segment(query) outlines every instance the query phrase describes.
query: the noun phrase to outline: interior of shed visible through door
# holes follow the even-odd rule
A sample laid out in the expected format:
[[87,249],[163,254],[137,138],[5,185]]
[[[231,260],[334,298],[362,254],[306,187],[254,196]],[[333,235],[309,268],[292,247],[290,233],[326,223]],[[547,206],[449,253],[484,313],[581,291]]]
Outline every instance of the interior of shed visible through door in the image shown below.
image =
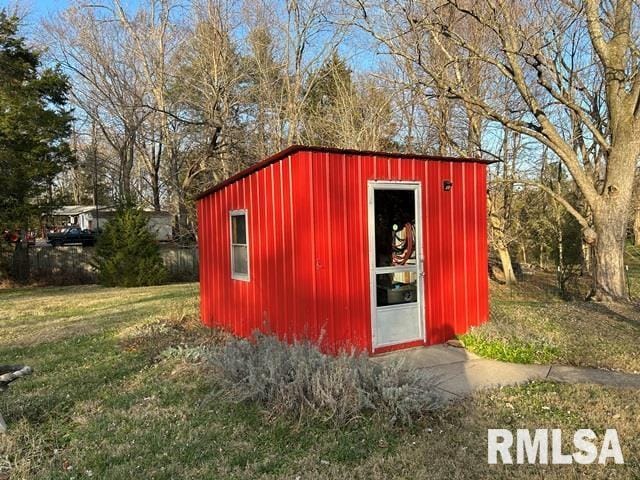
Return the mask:
[[417,302],[417,277],[418,273],[415,268],[406,268],[401,272],[397,267],[417,267],[416,250],[416,199],[414,190],[398,189],[375,189],[374,196],[375,220],[375,255],[377,271],[376,280],[377,307]]

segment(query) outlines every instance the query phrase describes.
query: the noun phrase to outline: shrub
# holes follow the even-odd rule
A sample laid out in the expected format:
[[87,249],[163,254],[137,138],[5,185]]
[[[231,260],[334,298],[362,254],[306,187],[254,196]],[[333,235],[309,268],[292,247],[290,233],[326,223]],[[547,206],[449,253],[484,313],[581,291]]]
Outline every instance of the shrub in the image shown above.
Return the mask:
[[307,342],[287,344],[271,336],[256,334],[252,340],[232,339],[222,348],[214,352],[211,359],[231,395],[239,401],[249,400],[258,402],[273,415],[289,414],[300,418],[319,418],[339,424],[345,424],[358,418],[367,413],[376,413],[387,417],[391,423],[408,424],[424,413],[439,406],[439,398],[432,387],[415,372],[403,369],[401,363],[387,364],[378,364],[371,361],[364,355],[348,354],[344,353],[334,357],[321,353],[314,344]]
[[106,226],[103,232],[99,235],[93,265],[98,272],[98,280],[102,285],[109,286],[135,287],[160,284],[166,279],[167,273],[162,260],[157,243],[147,228],[148,218],[142,210],[132,206],[125,206],[120,208]]

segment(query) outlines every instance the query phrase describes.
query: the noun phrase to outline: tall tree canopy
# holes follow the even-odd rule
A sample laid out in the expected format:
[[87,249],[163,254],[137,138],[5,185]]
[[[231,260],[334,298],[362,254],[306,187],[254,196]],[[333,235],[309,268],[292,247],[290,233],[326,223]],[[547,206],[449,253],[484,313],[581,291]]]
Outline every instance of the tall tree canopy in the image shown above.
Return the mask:
[[27,46],[24,39],[19,34],[19,19],[1,10],[0,15],[0,172],[0,222],[11,228],[26,226],[29,216],[35,213],[42,204],[41,197],[55,177],[73,157],[67,141],[70,133],[72,116],[67,106],[67,95],[69,88],[66,76],[54,68],[42,68],[40,54]]
[[359,23],[373,35],[389,54],[404,65],[410,65],[406,75],[411,83],[420,85],[427,95],[445,99],[448,108],[458,105],[465,109],[470,123],[474,115],[484,119],[485,124],[498,124],[513,132],[532,138],[551,151],[568,169],[587,207],[583,213],[559,194],[552,192],[555,200],[563,204],[583,227],[585,241],[594,248],[594,296],[602,301],[628,297],[624,264],[624,246],[628,217],[631,210],[633,183],[640,152],[640,79],[638,34],[640,19],[637,3],[630,0],[599,1],[593,0],[556,2],[551,0],[521,1],[489,0],[478,2],[463,0],[429,0],[413,2],[371,0],[359,2]]

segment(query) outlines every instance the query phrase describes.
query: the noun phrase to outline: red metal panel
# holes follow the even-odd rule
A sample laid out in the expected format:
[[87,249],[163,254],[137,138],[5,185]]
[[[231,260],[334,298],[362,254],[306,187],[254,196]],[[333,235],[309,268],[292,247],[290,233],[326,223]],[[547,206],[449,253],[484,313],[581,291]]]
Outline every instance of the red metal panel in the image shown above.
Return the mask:
[[421,182],[422,192],[422,239],[417,239],[422,242],[423,257],[424,259],[422,267],[424,271],[423,282],[424,287],[423,298],[425,303],[424,310],[425,331],[427,339],[427,344],[430,340],[431,334],[428,327],[436,316],[437,307],[436,303],[440,297],[436,293],[434,286],[438,284],[433,274],[435,262],[435,256],[433,250],[434,240],[431,234],[431,226],[434,222],[432,208],[433,203],[431,193],[432,189],[431,180],[434,176],[429,174],[430,170],[428,162],[414,160],[415,165],[413,171],[413,178]]
[[479,164],[472,166],[476,172],[476,179],[478,184],[476,195],[477,203],[475,211],[478,219],[476,240],[478,245],[479,253],[478,257],[479,263],[477,270],[479,277],[479,291],[478,298],[481,306],[479,318],[477,320],[476,325],[487,321],[489,317],[489,299],[488,272],[488,256],[487,233],[487,212],[486,193],[487,189],[486,184],[486,165]]
[[274,222],[273,189],[271,166],[261,171],[264,201],[260,208],[264,213],[264,217],[265,221],[264,228],[261,232],[265,240],[264,244],[266,248],[263,252],[263,264],[265,267],[265,274],[262,285],[269,288],[264,290],[265,297],[269,300],[264,302],[263,309],[267,314],[263,320],[266,324],[263,326],[269,331],[278,332],[277,305],[279,301],[279,293],[276,284],[276,271],[275,273],[276,260],[275,256],[276,248],[274,237],[275,226]]
[[273,242],[273,268],[272,266],[273,280],[272,287],[276,290],[275,297],[277,301],[273,309],[273,327],[275,332],[279,335],[285,337],[286,325],[284,317],[285,313],[285,305],[287,294],[284,284],[284,277],[282,265],[285,255],[283,238],[282,223],[282,208],[280,192],[282,187],[282,179],[280,173],[281,166],[279,162],[276,164],[272,164],[269,168],[270,192],[269,204],[272,206],[272,214],[273,226],[271,234]]
[[307,152],[301,152],[290,160],[291,170],[291,190],[290,194],[292,214],[294,221],[291,227],[294,233],[295,255],[294,288],[289,294],[293,296],[295,307],[295,317],[292,322],[292,328],[294,339],[298,339],[309,336],[316,330],[318,314],[318,303],[316,299],[316,252],[314,228],[315,222],[314,201],[315,197],[311,154]]
[[215,246],[218,242],[219,234],[218,236],[219,223],[215,209],[215,205],[219,200],[214,197],[209,197],[206,202],[204,210],[208,218],[207,223],[203,232],[207,234],[209,240],[205,242],[205,250],[207,253],[205,269],[207,273],[206,278],[207,284],[206,291],[207,297],[208,324],[213,327],[214,318],[219,315],[215,312],[214,307],[219,294],[217,289],[218,279],[217,264],[214,257],[216,254]]
[[[201,292],[203,307],[206,313],[207,324],[211,325],[211,321],[213,313],[212,308],[212,303],[211,292],[214,284],[211,255],[212,246],[210,241],[204,241],[202,240],[212,238],[212,234],[216,218],[211,215],[211,206],[214,200],[213,198],[208,198],[202,205],[202,210],[205,216],[205,221],[202,227],[199,238],[200,250],[202,254],[200,261],[202,265],[203,275],[201,279]],[[205,283],[202,283],[203,279]]]
[[456,305],[453,288],[453,276],[455,261],[455,248],[452,228],[453,212],[453,197],[452,192],[445,192],[443,188],[443,181],[451,178],[451,164],[448,162],[438,162],[440,167],[440,172],[439,193],[442,200],[441,207],[441,227],[442,241],[439,253],[443,258],[442,271],[443,284],[442,289],[445,315],[441,318],[438,326],[438,330],[435,336],[438,343],[445,341],[453,336],[453,330],[452,325],[455,321]]
[[295,331],[292,327],[296,317],[294,296],[286,293],[293,292],[295,288],[294,282],[296,247],[294,239],[294,230],[292,227],[294,220],[291,202],[291,193],[290,158],[286,158],[279,164],[281,181],[279,190],[281,210],[282,214],[280,227],[282,232],[282,240],[280,245],[283,271],[284,313],[283,319],[284,323],[283,336],[287,339],[291,339]]
[[212,225],[215,220],[211,214],[210,208],[213,198],[207,198],[202,201],[198,202],[198,219],[199,231],[198,240],[200,256],[200,266],[201,306],[203,318],[206,324],[210,325],[212,316],[211,304],[212,286],[213,284],[211,254],[210,254],[212,234]]
[[[476,239],[470,224],[470,219],[474,219],[473,212],[474,200],[473,195],[475,191],[473,183],[474,177],[472,168],[465,164],[462,169],[462,181],[463,189],[461,196],[460,202],[462,206],[460,218],[460,224],[463,246],[462,250],[463,264],[462,278],[464,287],[464,316],[458,327],[467,332],[470,325],[477,316],[477,310],[475,302],[475,268],[477,268],[476,259],[473,248],[475,244]],[[457,334],[463,332],[456,330]]]
[[360,277],[356,266],[352,265],[351,257],[363,255],[360,251],[356,253],[350,243],[352,236],[350,232],[350,224],[355,223],[352,218],[357,216],[357,202],[353,201],[353,196],[349,197],[349,190],[357,185],[357,180],[351,177],[347,168],[347,160],[344,154],[330,154],[329,162],[333,173],[331,184],[333,192],[331,206],[332,231],[336,233],[332,237],[332,254],[334,266],[332,274],[336,281],[332,282],[334,299],[333,344],[339,348],[347,347],[345,340],[351,338],[352,334],[351,324],[353,321],[358,302],[353,298],[351,285]]
[[[251,242],[249,246],[249,258],[250,280],[256,277],[261,267],[261,263],[256,255],[257,250],[256,245],[260,240],[258,225],[258,203],[259,193],[256,187],[256,175],[249,177],[245,183],[245,194],[247,199],[248,211],[248,226],[249,238]],[[259,307],[257,299],[258,291],[256,284],[248,285],[247,292],[247,324],[244,328],[250,335],[256,318],[260,318]]]
[[454,310],[453,319],[453,335],[466,332],[467,314],[466,273],[464,212],[465,206],[464,200],[465,196],[464,169],[466,165],[459,163],[450,163],[452,187],[450,192],[453,204],[452,212],[453,252],[453,261],[452,282],[455,301],[453,303]]
[[[424,309],[428,343],[439,343],[487,319],[488,313],[487,251],[486,244],[485,164],[450,159],[364,154],[348,151],[301,148],[240,176],[198,201],[201,296],[201,314],[205,324],[222,326],[245,337],[258,328],[266,328],[289,340],[305,338],[316,340],[323,333],[323,348],[333,351],[350,347],[371,350],[371,320],[367,184],[368,180],[394,180],[419,181],[422,185],[423,234],[421,239],[425,258]],[[231,280],[229,211],[233,209],[248,209],[250,281]],[[446,178],[454,181],[452,190],[444,193],[442,183]]]
[[313,210],[314,214],[313,231],[316,246],[315,255],[315,270],[316,284],[315,301],[317,308],[317,323],[310,332],[310,337],[314,339],[321,335],[327,336],[330,327],[329,322],[332,316],[331,279],[330,271],[331,253],[330,243],[332,232],[329,221],[329,212],[331,201],[329,194],[329,188],[328,162],[327,155],[323,153],[312,153],[311,158],[313,175],[311,181],[314,188],[314,201]]
[[[202,234],[206,224],[209,220],[208,216],[203,214],[203,211],[206,201],[199,201],[196,205],[197,216],[199,220],[197,234],[200,241],[198,242],[199,258],[199,274],[200,284],[204,292],[209,291],[209,284],[205,269],[208,264],[208,259],[206,253],[204,253],[207,243],[201,240],[208,237]],[[200,313],[201,319],[205,320],[210,317],[206,309],[206,294],[201,293],[200,306]]]
[[370,256],[368,240],[368,181],[375,179],[375,162],[372,156],[365,155],[359,155],[358,158],[359,189],[358,187],[359,196],[357,205],[358,211],[358,227],[359,251],[362,251],[360,268],[362,276],[360,290],[363,297],[362,307],[363,311],[363,316],[360,320],[360,334],[361,344],[357,346],[365,346],[370,352],[372,348],[371,302],[370,293]]
[[[228,291],[228,302],[233,308],[224,311],[228,319],[229,328],[237,335],[241,334],[238,328],[238,310],[241,306],[238,300],[238,280],[231,280]],[[232,183],[229,188],[224,190],[225,196],[225,204],[221,215],[224,219],[224,225],[230,226],[229,211],[234,210],[238,208],[235,198],[239,183]],[[229,266],[230,272],[231,258],[231,253],[230,248],[224,250],[226,259],[225,264]],[[226,234],[228,243],[230,235]]]
[[427,198],[429,215],[425,231],[428,236],[429,244],[430,261],[425,274],[429,276],[429,300],[432,311],[427,321],[427,340],[429,344],[439,343],[440,339],[438,335],[441,321],[445,314],[443,264],[446,259],[442,253],[443,248],[442,229],[442,211],[440,162],[427,163],[426,168],[428,172]]
[[[211,241],[207,241],[205,244],[206,260],[205,258],[206,279],[208,286],[206,291],[207,297],[208,324],[212,326],[217,313],[214,309],[217,292],[216,288],[217,264],[214,258],[215,252],[215,248]],[[205,234],[215,242],[217,237],[218,221],[214,207],[217,202],[217,198],[208,198],[205,204],[205,214],[209,217],[202,234]]]
[[252,289],[252,294],[254,302],[251,321],[248,327],[255,329],[259,324],[263,317],[262,305],[263,305],[263,282],[262,278],[265,266],[264,256],[263,252],[264,238],[263,218],[264,212],[262,208],[264,201],[264,195],[258,174],[249,177],[249,188],[251,192],[252,204],[250,205],[251,211],[249,216],[251,229],[250,236],[250,244],[249,248]]

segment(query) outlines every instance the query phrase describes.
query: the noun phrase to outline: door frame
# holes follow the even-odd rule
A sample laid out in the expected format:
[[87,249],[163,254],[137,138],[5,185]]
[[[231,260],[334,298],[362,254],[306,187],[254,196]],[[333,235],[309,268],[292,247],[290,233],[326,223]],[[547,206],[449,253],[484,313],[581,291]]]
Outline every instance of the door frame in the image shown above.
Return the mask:
[[[367,184],[368,211],[367,215],[368,221],[369,263],[371,330],[371,346],[372,352],[381,349],[419,342],[426,344],[427,338],[427,332],[424,314],[425,310],[424,305],[425,292],[423,243],[422,182],[413,180],[408,181],[378,180],[369,180]],[[377,307],[376,264],[375,215],[375,190],[405,190],[414,192],[416,231],[416,252],[417,292],[417,306],[420,337],[396,343],[376,344]]]

